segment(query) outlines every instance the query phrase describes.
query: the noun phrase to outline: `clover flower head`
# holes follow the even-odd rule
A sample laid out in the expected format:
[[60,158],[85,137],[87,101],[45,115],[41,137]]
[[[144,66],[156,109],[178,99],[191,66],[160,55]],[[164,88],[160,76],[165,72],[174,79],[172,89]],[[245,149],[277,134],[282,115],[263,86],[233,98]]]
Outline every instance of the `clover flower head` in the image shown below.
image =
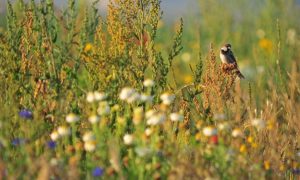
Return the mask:
[[71,113],[66,116],[66,121],[69,123],[73,123],[79,121],[79,117],[73,113]]
[[155,83],[154,82],[152,79],[146,79],[145,81],[144,79],[143,85],[146,87],[153,87]]

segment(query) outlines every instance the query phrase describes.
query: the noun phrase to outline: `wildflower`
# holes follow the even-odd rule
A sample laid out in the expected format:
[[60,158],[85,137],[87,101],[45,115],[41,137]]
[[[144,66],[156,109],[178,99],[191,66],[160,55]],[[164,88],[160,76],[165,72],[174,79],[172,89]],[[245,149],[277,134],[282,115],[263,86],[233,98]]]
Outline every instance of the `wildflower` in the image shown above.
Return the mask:
[[249,143],[253,143],[254,141],[253,137],[251,136],[250,135],[247,139],[248,144]]
[[218,135],[214,135],[210,137],[210,141],[211,143],[216,145],[217,143],[218,145]]
[[181,57],[182,61],[186,63],[190,62],[191,58],[191,54],[188,52],[184,52],[186,53],[183,53]]
[[267,170],[271,169],[270,168],[270,162],[268,161],[264,161],[264,168]]
[[91,124],[95,124],[95,123],[99,122],[100,118],[98,115],[91,115],[88,119]]
[[88,52],[92,50],[93,46],[91,43],[87,43],[84,49],[85,52]]
[[222,113],[216,113],[218,114],[214,114],[213,119],[216,120],[225,120],[226,119],[226,115]]
[[189,84],[193,82],[194,80],[193,76],[191,75],[188,75],[184,76],[184,83]]
[[88,141],[84,143],[84,148],[87,152],[91,152],[95,151],[96,147],[96,142],[94,141]]
[[79,121],[79,117],[74,114],[75,113],[71,113],[66,116],[66,121],[69,123],[73,123]]
[[84,142],[93,141],[95,140],[95,136],[94,136],[93,132],[86,132],[83,136],[83,138],[82,138]]
[[136,108],[134,109],[133,118],[133,123],[136,125],[140,124],[141,120],[142,121],[144,114],[143,108],[141,107]]
[[57,131],[53,131],[50,135],[50,139],[51,137],[52,141],[57,141],[55,140],[59,139],[60,136],[58,132]]
[[51,140],[47,142],[47,147],[48,145],[49,149],[55,149],[56,145],[56,142]]
[[166,115],[163,113],[158,113],[154,115],[153,115],[147,120],[147,124],[150,125],[157,125],[163,123],[166,119]]
[[150,96],[145,94],[141,94],[140,97],[140,101],[143,102],[149,102],[149,103],[153,101],[153,96]]
[[207,127],[206,126],[203,130],[203,133],[204,135],[210,137],[208,136],[212,136],[217,134],[217,129],[214,128],[210,126]]
[[152,129],[151,128],[147,128],[146,130],[145,128],[145,132],[146,136],[150,136],[152,133]]
[[59,126],[57,130],[57,131],[60,136],[66,136],[70,134],[70,129],[68,127],[64,126]]
[[129,134],[125,134],[123,138],[124,144],[127,145],[131,145],[132,144],[134,139],[132,135]]
[[134,103],[136,101],[140,100],[140,94],[136,92],[135,92],[128,98],[127,99],[127,103]]
[[146,155],[151,153],[151,149],[144,147],[139,147],[135,148],[135,151],[139,157],[143,157],[146,156]]
[[101,177],[104,173],[104,169],[100,167],[95,167],[92,172],[92,176],[97,177]]
[[131,88],[127,87],[126,87],[122,89],[120,95],[119,96],[121,100],[126,100],[130,97],[135,93],[135,90]]
[[96,91],[94,93],[94,97],[96,101],[102,101],[106,99],[107,97],[107,95],[105,93]]
[[246,152],[247,149],[245,144],[242,144],[239,149],[240,152],[242,153]]
[[146,118],[148,119],[153,116],[156,112],[155,110],[151,109],[152,110],[148,110],[146,113]]
[[238,128],[234,129],[232,132],[232,136],[235,137],[242,137],[243,136],[243,132]]
[[109,102],[104,101],[99,103],[99,107],[98,107],[97,111],[100,116],[106,115],[110,113],[110,107],[108,103]]
[[57,166],[59,162],[60,161],[56,158],[52,158],[50,161],[50,165],[53,166]]
[[92,103],[95,101],[95,97],[93,92],[89,92],[88,91],[87,96],[86,98],[87,102]]
[[25,142],[25,139],[20,138],[16,138],[11,141],[13,142],[11,142],[13,146],[19,146],[25,144],[26,140]]
[[147,87],[153,87],[155,83],[154,82],[152,79],[146,79],[143,83],[144,86]]
[[184,117],[182,114],[178,113],[171,113],[170,116],[171,121],[178,122],[179,121],[183,121]]
[[225,122],[221,123],[218,124],[218,129],[221,131],[225,130],[223,131],[225,131],[229,129],[230,127],[229,123]]
[[32,119],[33,118],[33,114],[30,110],[26,109],[24,109],[20,111],[19,114],[20,117],[26,119]]
[[261,119],[256,118],[252,120],[251,123],[251,124],[259,129],[262,129],[267,126],[266,125],[265,121]]
[[271,40],[264,38],[262,38],[259,42],[259,46],[263,49],[267,51],[265,52],[271,53],[271,52],[273,48],[273,44]]
[[160,98],[163,102],[163,104],[168,105],[170,105],[175,99],[175,95],[167,93],[165,93],[161,95]]

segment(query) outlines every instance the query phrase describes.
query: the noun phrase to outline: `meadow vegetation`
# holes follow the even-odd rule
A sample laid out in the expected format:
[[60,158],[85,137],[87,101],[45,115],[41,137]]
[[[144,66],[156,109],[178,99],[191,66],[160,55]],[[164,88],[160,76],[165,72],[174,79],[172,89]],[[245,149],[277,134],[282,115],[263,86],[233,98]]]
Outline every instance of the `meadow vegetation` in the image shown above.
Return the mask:
[[[234,0],[230,1],[216,0],[198,0],[200,12],[180,19],[174,24],[163,21],[163,11],[159,0],[111,0],[107,8],[107,16],[101,16],[97,7],[101,1],[97,0],[88,5],[82,1],[68,0],[68,6],[64,9],[56,9],[52,0],[41,0],[40,2],[19,0],[14,3],[7,1],[6,26],[0,29],[0,179],[204,179],[298,179],[300,172],[300,38],[300,6],[293,0]],[[234,73],[222,71],[219,56],[219,48],[226,42],[231,43],[241,71],[246,78],[239,80]]]

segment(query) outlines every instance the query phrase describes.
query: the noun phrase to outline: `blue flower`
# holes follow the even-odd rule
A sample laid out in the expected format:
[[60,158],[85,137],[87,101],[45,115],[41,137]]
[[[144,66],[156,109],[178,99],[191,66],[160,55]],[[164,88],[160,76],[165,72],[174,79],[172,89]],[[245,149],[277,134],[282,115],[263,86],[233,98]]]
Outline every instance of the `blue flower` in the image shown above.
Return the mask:
[[104,171],[104,169],[99,167],[97,167],[93,169],[92,174],[94,177],[99,177],[103,175]]
[[292,172],[293,174],[298,175],[300,174],[300,169],[293,169]]
[[55,149],[56,145],[56,142],[51,140],[47,142],[47,146],[51,149]]
[[25,119],[32,119],[33,118],[33,114],[30,110],[26,109],[24,109],[19,112],[19,116]]
[[25,144],[25,139],[20,138],[16,138],[14,139],[13,139],[11,143],[12,143],[13,146],[19,146]]

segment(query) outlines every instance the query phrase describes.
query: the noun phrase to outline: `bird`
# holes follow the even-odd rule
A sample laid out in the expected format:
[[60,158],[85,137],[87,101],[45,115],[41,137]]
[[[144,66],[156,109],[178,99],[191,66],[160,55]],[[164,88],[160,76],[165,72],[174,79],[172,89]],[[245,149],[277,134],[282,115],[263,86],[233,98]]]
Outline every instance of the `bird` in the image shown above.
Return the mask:
[[226,71],[228,71],[229,70],[234,72],[240,79],[244,79],[245,78],[238,68],[238,67],[235,56],[234,55],[231,49],[233,49],[232,48],[231,44],[228,44],[228,43],[221,47],[220,54],[220,58],[224,66],[223,66]]

